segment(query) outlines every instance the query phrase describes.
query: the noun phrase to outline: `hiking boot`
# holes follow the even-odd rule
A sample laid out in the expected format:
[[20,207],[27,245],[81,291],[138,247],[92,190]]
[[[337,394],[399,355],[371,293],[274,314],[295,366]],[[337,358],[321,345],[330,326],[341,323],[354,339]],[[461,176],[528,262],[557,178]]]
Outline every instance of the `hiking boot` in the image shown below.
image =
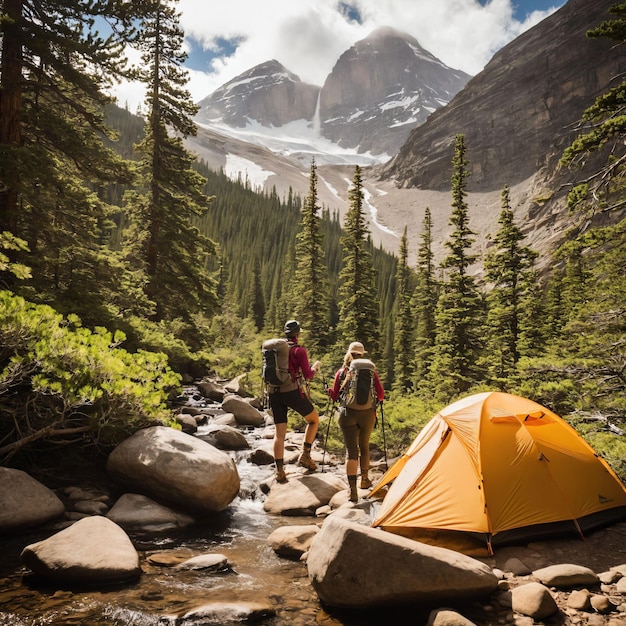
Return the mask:
[[364,489],[368,489],[372,487],[372,482],[370,478],[366,476],[362,476],[361,479],[360,484],[360,488]]
[[359,496],[358,497],[358,492],[356,488],[356,486],[350,488],[350,495],[349,500],[354,503],[358,502]]
[[315,471],[317,468],[317,466],[312,459],[308,450],[304,450],[299,457],[298,464],[303,467],[311,471]]
[[288,480],[285,471],[281,469],[282,470],[277,470],[275,478],[278,483],[284,483],[288,482]]

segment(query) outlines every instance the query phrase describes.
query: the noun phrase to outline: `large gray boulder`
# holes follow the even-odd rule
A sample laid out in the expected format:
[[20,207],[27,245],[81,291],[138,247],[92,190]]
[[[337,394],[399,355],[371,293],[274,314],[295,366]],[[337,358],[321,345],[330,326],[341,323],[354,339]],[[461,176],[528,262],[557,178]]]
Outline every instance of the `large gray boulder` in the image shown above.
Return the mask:
[[236,466],[230,456],[210,444],[195,437],[167,427],[158,426],[140,430],[117,446],[109,456],[106,467],[109,474],[115,481],[134,492],[143,494],[177,508],[182,508],[193,513],[209,513],[223,511],[239,493],[240,481]]
[[98,583],[112,584],[137,579],[140,575],[139,556],[128,536],[118,525],[104,517],[92,516],[83,519],[47,539],[26,546],[21,553],[21,561],[35,573],[60,582],[90,585]]
[[430,607],[465,599],[475,601],[488,596],[497,589],[498,579],[489,567],[480,561],[454,551],[421,543],[407,538],[352,522],[331,514],[324,522],[320,531],[314,538],[310,547],[307,562],[309,578],[321,601],[328,606],[340,608],[364,608],[408,603]]
[[224,398],[222,405],[223,410],[227,412],[233,413],[238,424],[244,426],[260,426],[264,424],[265,418],[262,413],[248,402],[239,396],[234,394],[227,394]]
[[42,525],[65,514],[65,506],[55,493],[23,471],[4,467],[0,467],[0,533]]
[[147,497],[140,494],[132,494],[128,493],[121,496],[110,510],[106,517],[120,526],[128,532],[138,531],[147,532],[163,532],[188,527],[196,523],[197,519],[187,514],[158,503]]
[[286,484],[274,483],[264,503],[264,510],[269,513],[292,516],[313,516],[318,508],[327,504],[336,493],[347,488],[347,484],[339,477],[333,474],[323,474],[319,473],[304,475],[298,477],[290,477]]

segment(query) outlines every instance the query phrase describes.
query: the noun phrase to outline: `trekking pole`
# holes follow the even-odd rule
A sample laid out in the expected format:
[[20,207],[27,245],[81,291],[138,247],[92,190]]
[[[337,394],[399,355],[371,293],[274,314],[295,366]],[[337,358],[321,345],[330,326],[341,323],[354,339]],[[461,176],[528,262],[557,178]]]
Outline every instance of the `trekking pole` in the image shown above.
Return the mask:
[[[332,414],[334,411],[334,405],[330,396],[328,396],[328,401],[324,413],[327,415],[328,421],[323,447],[322,466],[322,474],[324,471],[325,457],[330,428],[330,424],[332,420]],[[327,394],[329,389],[326,378],[322,374],[322,380],[324,387],[324,389]],[[331,412],[328,410],[332,408]]]
[[331,413],[327,415],[328,423],[327,422],[326,436],[325,436],[323,453],[322,462],[322,473],[324,473],[325,456],[326,452],[328,438],[329,436],[330,426],[332,419],[332,414],[334,413],[335,407],[333,403]]
[[388,467],[387,452],[385,432],[385,425],[384,414],[383,403],[381,400],[380,404],[381,414],[382,429],[383,439],[383,446],[385,462],[385,468],[387,471]]

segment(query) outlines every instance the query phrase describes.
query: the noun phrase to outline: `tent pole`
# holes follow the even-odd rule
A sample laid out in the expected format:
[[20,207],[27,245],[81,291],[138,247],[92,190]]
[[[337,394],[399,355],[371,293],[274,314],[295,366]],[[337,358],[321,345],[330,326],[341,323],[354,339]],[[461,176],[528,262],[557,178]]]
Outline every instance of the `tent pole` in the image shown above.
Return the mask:
[[581,529],[577,520],[578,519],[574,519],[573,521],[577,530],[579,534],[581,539],[584,541],[586,541],[586,539]]

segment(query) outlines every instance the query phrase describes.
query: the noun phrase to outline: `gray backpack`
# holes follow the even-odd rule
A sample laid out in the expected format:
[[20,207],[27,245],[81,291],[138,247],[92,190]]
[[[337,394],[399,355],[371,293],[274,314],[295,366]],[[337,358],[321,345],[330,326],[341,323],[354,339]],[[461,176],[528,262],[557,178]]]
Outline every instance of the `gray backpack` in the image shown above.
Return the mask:
[[376,402],[376,397],[374,387],[374,379],[375,365],[371,360],[362,358],[353,360],[342,384],[342,392],[340,400],[343,407],[359,410],[364,410],[374,407]]

